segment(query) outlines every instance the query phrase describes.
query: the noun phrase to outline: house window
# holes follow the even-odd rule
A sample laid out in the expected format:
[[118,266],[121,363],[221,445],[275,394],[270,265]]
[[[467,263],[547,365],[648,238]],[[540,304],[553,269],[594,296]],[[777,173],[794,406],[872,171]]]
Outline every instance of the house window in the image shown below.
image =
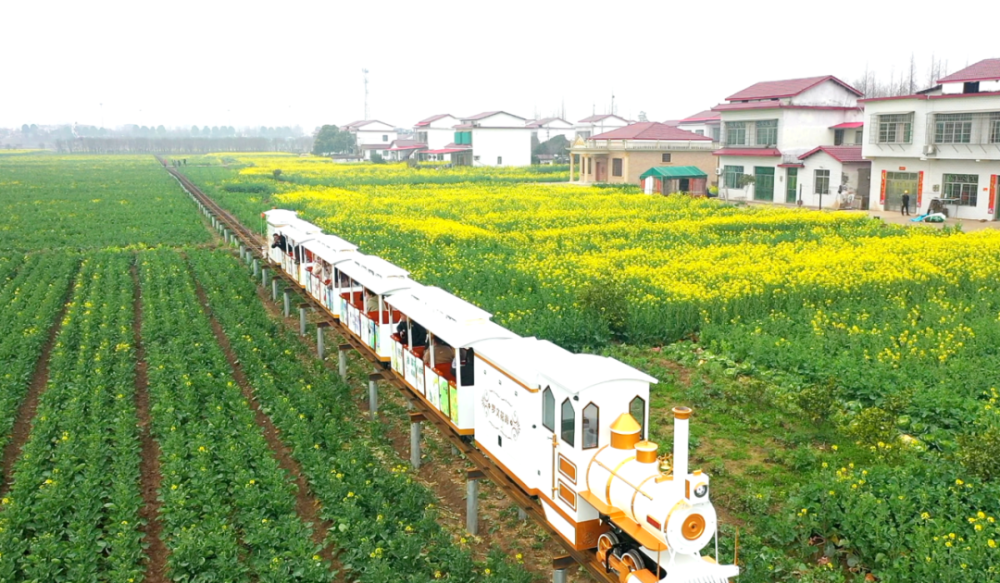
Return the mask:
[[561,404],[561,437],[564,442],[571,446],[575,446],[575,412],[571,402],[568,398]]
[[863,144],[863,129],[859,129],[855,131],[854,144],[859,146]]
[[972,114],[937,114],[935,117],[935,143],[970,143],[972,130]]
[[834,141],[834,145],[837,146],[843,145],[844,141],[844,135],[845,131],[842,129],[836,129],[835,132]]
[[1000,113],[992,113],[990,117],[990,143],[1000,143]]
[[622,158],[612,158],[612,176],[618,177],[622,176]]
[[720,126],[713,126],[711,129],[711,136],[713,141],[718,142],[719,142],[720,138],[721,129]]
[[663,153],[661,157],[661,161],[665,163],[667,163],[671,162],[671,153]]
[[765,146],[772,146],[777,144],[777,132],[778,120],[761,120],[756,122],[756,145]]
[[700,129],[693,131],[698,135],[704,135],[704,130]]
[[583,438],[582,449],[598,448],[599,434],[599,408],[593,402],[584,407],[582,421]]
[[815,194],[829,194],[830,178],[830,170],[814,170],[814,190]]
[[746,145],[746,126],[745,122],[730,122],[726,124],[726,145]]
[[498,156],[497,159],[497,163],[498,165],[502,165],[502,156]]
[[978,175],[962,174],[945,174],[943,179],[944,185],[944,194],[946,198],[957,199],[957,204],[965,206],[977,206]]
[[741,188],[739,181],[744,172],[744,166],[730,166],[728,165],[724,167],[724,186],[728,188]]
[[387,142],[388,140],[388,135],[382,135],[382,140],[383,142]]
[[912,133],[913,113],[907,114],[890,114],[877,116],[878,121],[877,124],[878,128],[877,143],[898,144],[907,144],[911,143]]
[[554,419],[555,413],[554,396],[552,390],[547,387],[543,392],[543,426],[551,431],[555,431],[555,424]]
[[[640,427],[644,429],[645,413],[645,400],[637,395],[630,403],[629,410],[630,415],[639,423]],[[644,435],[644,432],[641,428],[640,435]]]

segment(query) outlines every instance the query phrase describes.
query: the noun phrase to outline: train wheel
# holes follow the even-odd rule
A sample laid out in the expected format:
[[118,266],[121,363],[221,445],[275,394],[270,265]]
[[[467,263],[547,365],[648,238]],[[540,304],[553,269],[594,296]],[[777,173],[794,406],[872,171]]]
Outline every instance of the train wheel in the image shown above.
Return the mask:
[[612,532],[607,532],[600,535],[598,541],[598,551],[607,552],[618,544],[619,544],[619,538]]
[[632,549],[622,554],[621,559],[622,563],[629,568],[630,572],[637,571],[645,568],[642,556],[637,550]]

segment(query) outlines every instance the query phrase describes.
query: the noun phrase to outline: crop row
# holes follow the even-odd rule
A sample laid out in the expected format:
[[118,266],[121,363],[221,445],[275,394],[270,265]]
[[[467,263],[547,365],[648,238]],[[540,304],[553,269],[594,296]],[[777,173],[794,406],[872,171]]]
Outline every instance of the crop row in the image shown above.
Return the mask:
[[421,582],[444,576],[453,581],[478,581],[488,572],[505,581],[529,581],[530,574],[494,554],[485,564],[473,562],[468,549],[454,543],[435,520],[434,494],[414,481],[406,467],[390,460],[395,458],[378,423],[363,422],[345,384],[319,363],[298,358],[303,346],[270,318],[258,301],[253,282],[229,254],[196,250],[192,255],[193,266],[261,404],[275,423],[323,505],[323,517],[333,523],[332,534],[341,552],[340,561],[362,581],[375,583],[389,580]]
[[141,281],[143,296],[142,334],[148,366],[153,432],[161,447],[161,506],[162,535],[169,552],[168,568],[173,581],[266,582],[329,581],[331,567],[320,559],[309,529],[296,514],[292,484],[273,457],[212,330],[210,321],[200,307],[196,286],[183,258],[172,249],[141,253]]
[[[14,467],[14,481],[0,514],[0,581],[35,581],[60,582],[140,580],[143,568],[138,515],[141,499],[138,487],[139,459],[134,398],[134,353],[132,345],[133,285],[128,274],[133,255],[113,252],[95,254],[83,262],[50,359],[48,385],[40,398],[30,437]],[[48,266],[34,270],[46,284],[67,279],[73,260],[47,257]],[[58,288],[46,295],[62,296],[63,288]]]
[[71,255],[54,254],[50,255],[37,255],[26,258],[20,272],[4,274],[3,269],[22,263],[18,261],[0,262],[0,282],[10,277],[0,288],[0,362],[5,363],[0,378],[0,452],[6,445],[19,404],[25,396],[32,373],[47,338],[48,332],[65,296],[71,274],[78,260]]

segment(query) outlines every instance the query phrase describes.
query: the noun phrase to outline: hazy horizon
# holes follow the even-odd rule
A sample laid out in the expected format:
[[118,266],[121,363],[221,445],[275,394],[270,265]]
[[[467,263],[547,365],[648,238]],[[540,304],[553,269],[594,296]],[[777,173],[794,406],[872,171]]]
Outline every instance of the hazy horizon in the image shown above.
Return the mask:
[[[324,2],[288,2],[271,11],[236,2],[201,3],[182,0],[161,6],[99,0],[89,3],[18,3],[0,8],[6,27],[5,89],[0,90],[0,126],[76,124],[110,128],[130,124],[181,128],[195,126],[271,127],[300,126],[307,135],[322,124],[345,124],[364,117],[363,67],[369,69],[369,117],[405,128],[430,115],[448,112],[460,117],[498,108],[526,118],[564,114],[570,123],[595,113],[609,113],[612,94],[617,114],[635,120],[643,110],[650,121],[682,118],[722,102],[725,97],[758,81],[832,74],[851,84],[869,68],[884,79],[908,72],[911,55],[916,59],[918,86],[924,87],[932,57],[946,62],[949,72],[1000,53],[990,35],[969,35],[956,45],[933,41],[942,24],[919,11],[868,2],[842,2],[835,9],[799,3],[793,11],[776,6],[771,14],[752,3],[718,2],[710,14],[700,5],[629,2],[609,13],[605,3],[584,2],[569,8],[548,3],[512,2],[498,8],[446,1],[414,10],[411,3],[365,5]],[[948,6],[965,19],[978,4],[960,1]]]

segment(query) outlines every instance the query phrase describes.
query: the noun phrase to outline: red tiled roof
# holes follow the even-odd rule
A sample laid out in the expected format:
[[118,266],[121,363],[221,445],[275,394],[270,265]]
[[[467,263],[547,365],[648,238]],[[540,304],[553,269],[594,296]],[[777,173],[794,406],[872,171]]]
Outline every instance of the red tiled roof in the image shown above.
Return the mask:
[[672,127],[676,127],[680,124],[682,120],[667,120],[663,122],[661,122],[665,125]]
[[937,83],[946,83],[969,82],[993,80],[1000,80],[1000,58],[994,58],[992,59],[986,59],[938,80]]
[[705,110],[683,119],[680,123],[685,123],[720,120],[721,116],[716,112],[709,110]]
[[524,120],[525,118],[503,111],[499,110],[494,111],[489,111],[480,113],[473,116],[461,118],[464,121],[474,121],[484,119],[490,117],[494,115],[503,113],[510,116],[515,118]]
[[366,125],[373,123],[381,123],[391,127],[391,125],[381,121],[377,120],[359,120],[342,127],[352,129],[358,129]]
[[656,122],[640,122],[592,136],[590,140],[623,140],[627,139],[636,140],[662,140],[685,141],[711,141],[710,137],[700,135]]
[[777,100],[763,101],[741,102],[719,104],[712,109],[720,112],[727,111],[764,109],[807,109],[830,110],[848,110],[859,109],[856,107],[834,106],[819,106],[799,105],[785,104]]
[[616,115],[612,114],[599,114],[597,115],[593,115],[583,119],[579,120],[578,123],[590,123],[600,121],[608,118],[613,117],[626,121],[622,118]]
[[839,161],[843,163],[850,162],[868,162],[862,156],[862,146],[820,146],[798,157],[799,160],[804,160],[818,152],[822,151]]
[[781,168],[804,168],[804,164],[800,163],[784,163],[776,165]]
[[451,117],[451,114],[438,114],[440,115],[435,115],[424,119],[420,121],[415,124],[417,126],[424,126],[428,125],[433,122],[441,119],[447,117]]
[[858,122],[847,122],[835,125],[830,127],[829,129],[851,129],[862,128],[865,123],[860,121]]
[[796,96],[808,89],[826,81],[831,80],[859,96],[863,96],[861,92],[833,76],[826,76],[763,82],[757,83],[726,98],[727,101],[733,101],[784,98]]
[[533,120],[526,124],[526,127],[535,128],[542,127],[546,124],[550,123],[554,121],[560,121],[567,124],[569,123],[562,119],[557,117],[550,117],[546,118],[542,118],[537,120]]
[[737,156],[760,157],[780,157],[781,155],[780,151],[774,148],[725,148],[714,151],[713,154],[717,156]]

